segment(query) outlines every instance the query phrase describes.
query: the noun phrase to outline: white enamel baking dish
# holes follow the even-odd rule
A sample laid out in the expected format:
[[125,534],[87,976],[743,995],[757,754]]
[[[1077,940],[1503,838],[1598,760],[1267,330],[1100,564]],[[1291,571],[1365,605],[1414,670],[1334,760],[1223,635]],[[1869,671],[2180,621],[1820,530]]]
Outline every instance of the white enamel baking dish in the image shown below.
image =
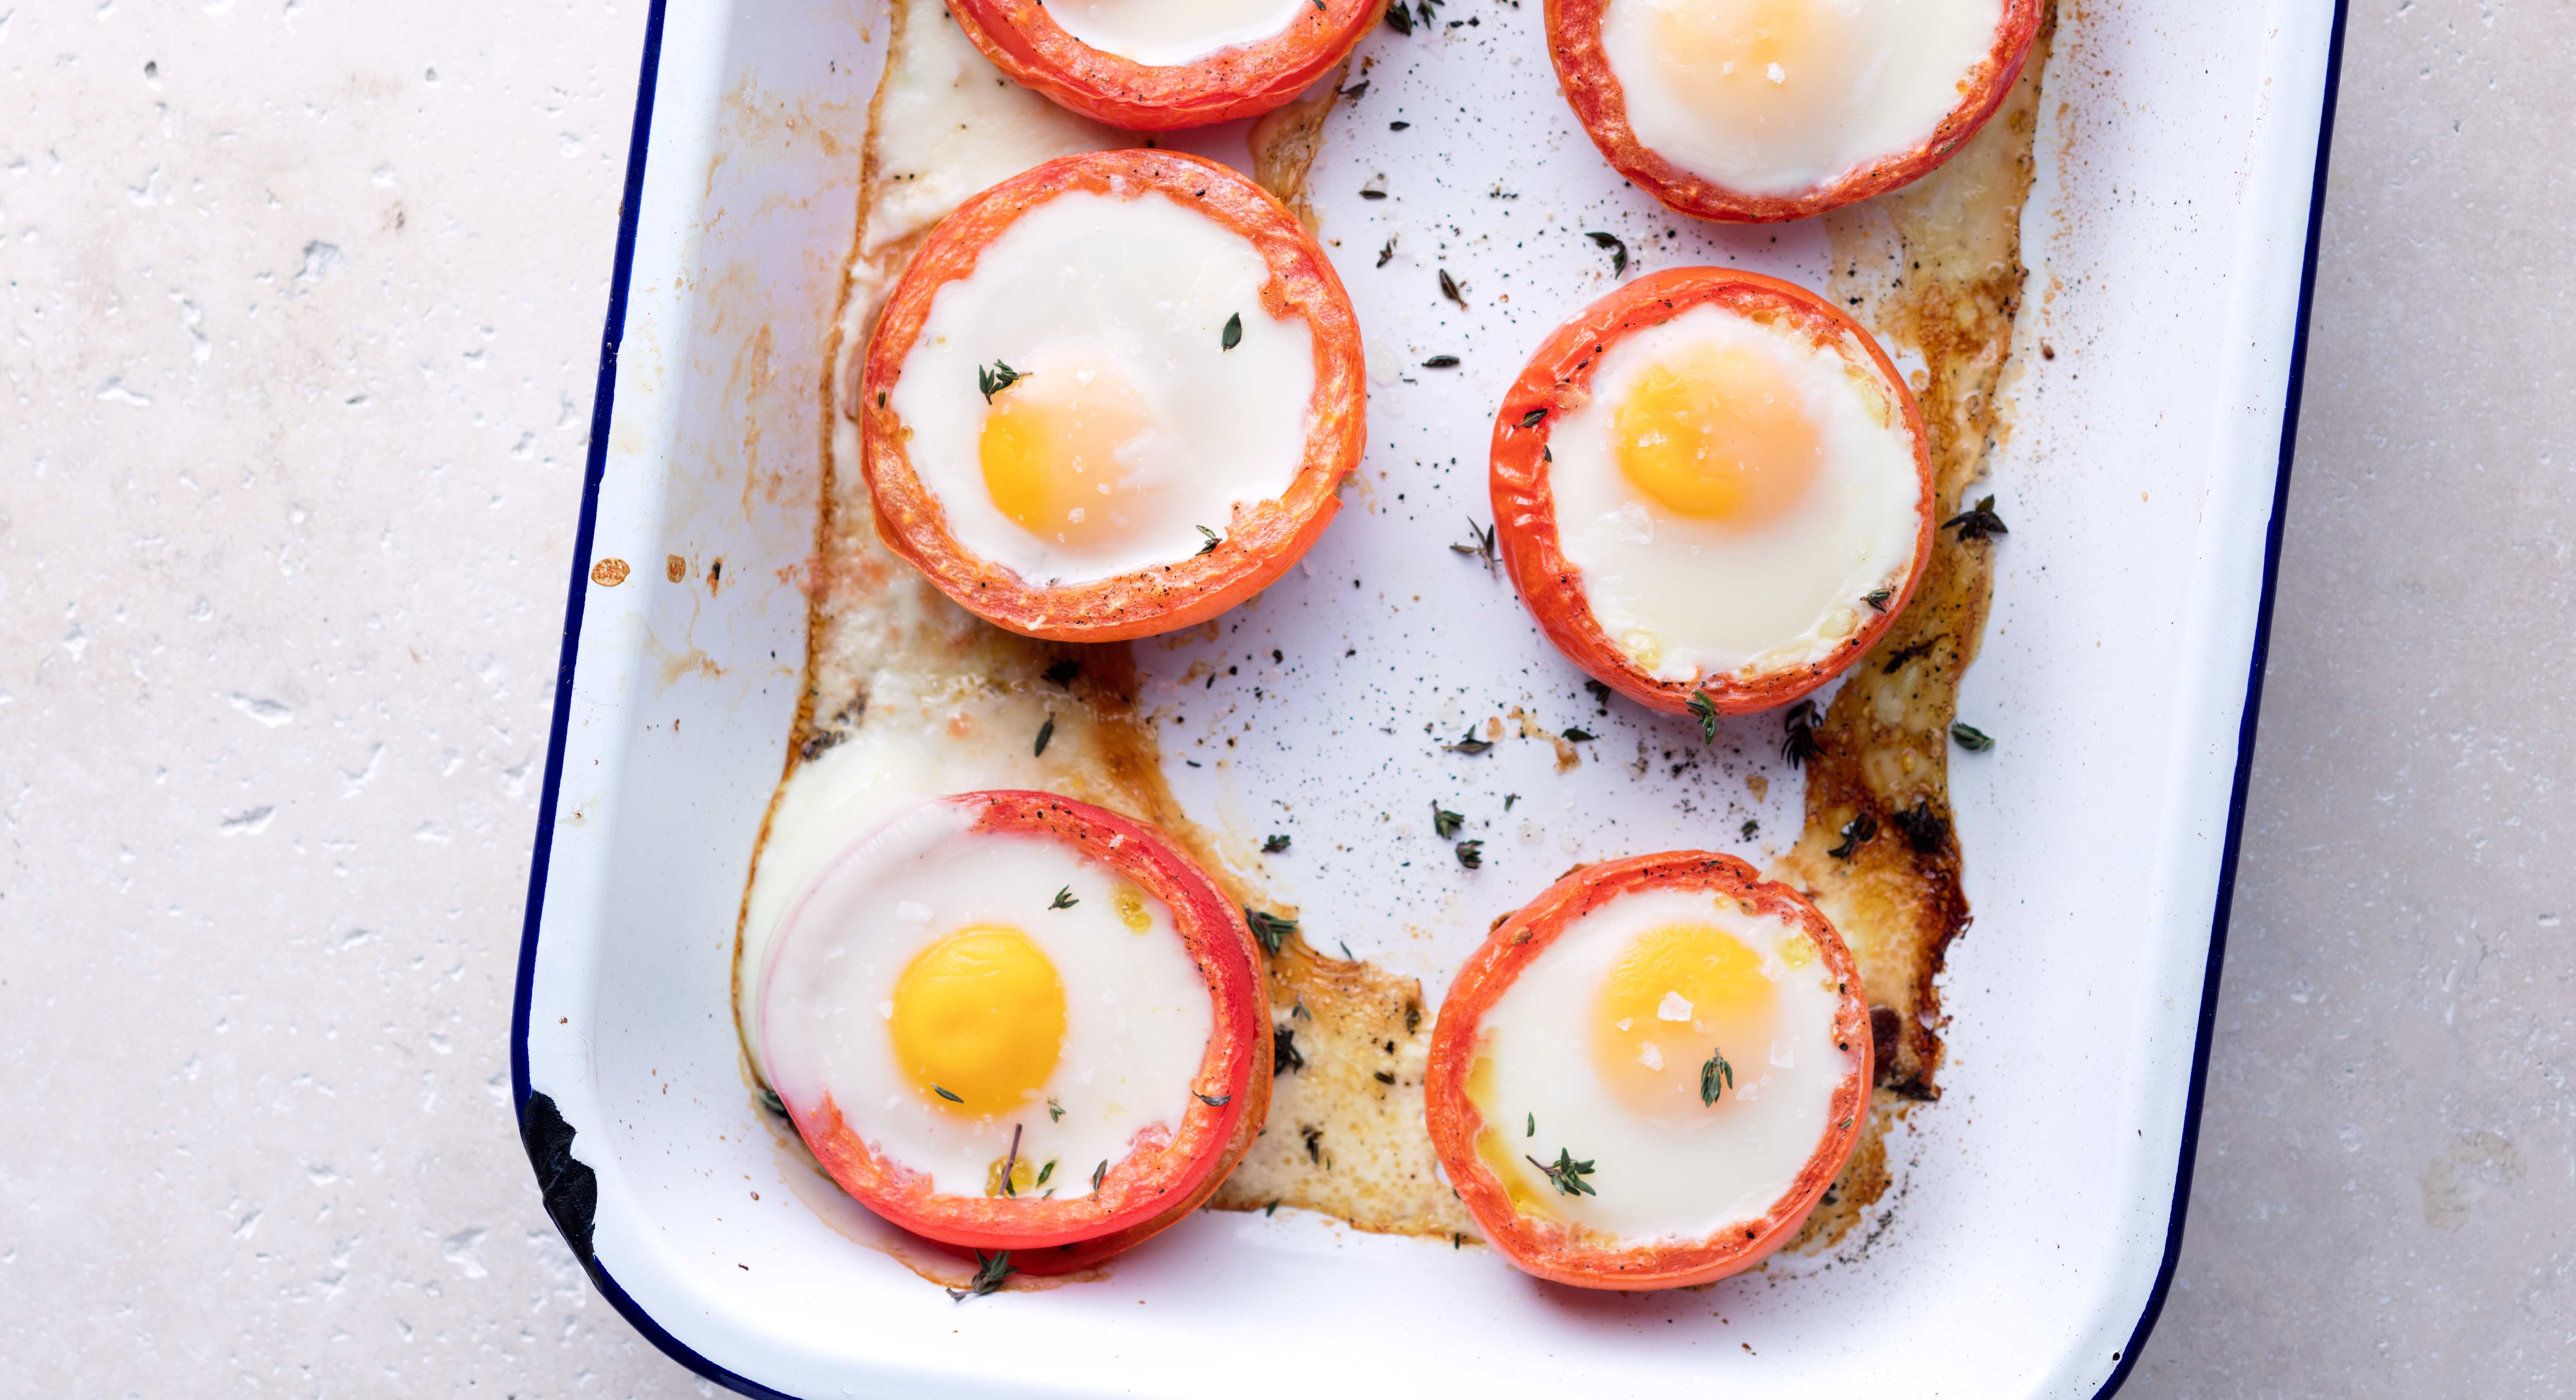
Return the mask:
[[[517,992],[514,1087],[546,1202],[610,1302],[680,1363],[746,1394],[795,1396],[1626,1395],[2081,1397],[2115,1390],[2157,1310],[2179,1241],[2271,595],[2341,16],[2336,0],[2066,0],[2044,91],[2008,436],[1992,472],[2009,523],[1983,655],[1966,677],[1961,712],[2003,741],[1952,766],[1973,926],[1948,959],[1945,1094],[1896,1137],[1897,1185],[1843,1246],[1700,1291],[1595,1297],[1535,1286],[1483,1251],[1357,1233],[1321,1216],[1201,1213],[1095,1283],[956,1303],[848,1235],[854,1211],[780,1147],[747,1088],[728,998],[736,910],[801,683],[825,334],[856,215],[858,150],[884,38],[877,0],[656,0],[649,23]],[[1371,91],[1335,117],[1310,186],[1371,340],[1370,486],[1303,567],[1200,644],[1138,647],[1150,705],[1201,710],[1164,741],[1176,791],[1204,821],[1295,830],[1319,858],[1273,880],[1317,936],[1421,977],[1433,999],[1487,920],[1535,892],[1570,859],[1715,843],[1709,807],[1795,832],[1797,782],[1765,756],[1773,729],[1748,720],[1721,771],[1671,775],[1598,760],[1555,789],[1536,758],[1449,770],[1421,734],[1516,703],[1561,713],[1576,682],[1479,567],[1442,548],[1484,511],[1484,440],[1499,391],[1546,328],[1604,286],[1583,229],[1620,229],[1648,267],[1730,260],[1821,286],[1828,251],[1813,225],[1727,232],[1665,215],[1606,171],[1553,91],[1533,0],[1449,0],[1449,27],[1368,39]],[[1545,792],[1530,831],[1497,821],[1483,872],[1399,867],[1401,825],[1429,784],[1493,817],[1503,791]],[[1595,752],[1688,738],[1622,705]],[[1245,668],[1219,694],[1172,684],[1194,659]],[[1443,309],[1432,263],[1464,276],[1472,310]],[[1437,352],[1469,360],[1448,377],[1390,372]],[[1253,738],[1189,768],[1219,728]],[[1399,197],[1362,205],[1355,192],[1380,173]],[[1742,776],[1780,778],[1756,805]]]

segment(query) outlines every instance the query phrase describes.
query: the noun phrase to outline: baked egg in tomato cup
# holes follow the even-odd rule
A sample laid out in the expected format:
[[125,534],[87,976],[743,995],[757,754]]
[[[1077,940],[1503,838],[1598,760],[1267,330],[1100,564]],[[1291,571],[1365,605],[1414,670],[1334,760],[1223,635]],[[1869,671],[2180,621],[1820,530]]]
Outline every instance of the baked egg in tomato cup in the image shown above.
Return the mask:
[[1974,134],[2004,101],[2026,59],[2041,20],[2042,0],[1546,0],[1550,51],[1564,92],[1593,141],[1619,172],[1675,210],[1720,221],[1763,222],[1805,217],[1907,184],[1934,170]]
[[1157,831],[1106,810],[1052,794],[997,790],[935,799],[894,820],[825,867],[795,899],[764,969],[758,1009],[766,1075],[802,1137],[831,1178],[879,1216],[912,1233],[955,1247],[1009,1252],[1024,1273],[1078,1266],[1149,1237],[1207,1199],[1258,1133],[1268,1098],[1269,1023],[1259,955],[1245,922],[1199,867]]
[[863,463],[880,537],[959,604],[1004,629],[1049,640],[1099,642],[1170,632],[1214,616],[1264,587],[1309,549],[1337,510],[1337,486],[1358,463],[1364,442],[1364,369],[1359,328],[1345,291],[1323,253],[1291,213],[1249,179],[1215,162],[1161,150],[1126,150],[1072,155],[1040,165],[971,199],[933,230],[889,296],[867,350],[858,400]]
[[1128,130],[1157,131],[1199,126],[1265,113],[1287,103],[1333,70],[1378,20],[1385,0],[1000,0],[949,0],[948,8],[972,43],[1015,81],[1091,118]]
[[1919,407],[1885,353],[1867,331],[1821,299],[1785,281],[1729,269],[1691,267],[1644,276],[1591,306],[1549,336],[1507,394],[1492,435],[1490,485],[1499,548],[1523,600],[1548,638],[1583,671],[1645,705],[1671,712],[1750,713],[1788,703],[1823,684],[1862,655],[1908,601],[1929,556],[1935,517],[1929,455]]
[[1641,1291],[1706,1283],[1753,1266],[1793,1236],[1849,1158],[1867,1111],[1873,1059],[1867,1008],[1851,956],[1829,923],[1803,897],[1724,854],[1681,851],[1578,868],[1500,924],[1457,976],[1438,1015],[1425,1081],[1429,1131],[1449,1182],[1497,1248],[1524,1271],[1562,1284]]

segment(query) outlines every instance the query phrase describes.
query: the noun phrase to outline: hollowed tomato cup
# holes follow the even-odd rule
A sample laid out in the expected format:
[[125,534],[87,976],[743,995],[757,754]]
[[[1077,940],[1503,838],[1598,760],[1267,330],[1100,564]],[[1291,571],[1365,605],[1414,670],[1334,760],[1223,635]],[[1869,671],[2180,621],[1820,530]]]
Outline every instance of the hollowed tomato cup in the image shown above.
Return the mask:
[[[1525,1272],[1559,1283],[1595,1289],[1648,1290],[1708,1283],[1754,1266],[1793,1236],[1846,1164],[1864,1124],[1873,1069],[1868,1011],[1850,954],[1829,923],[1803,897],[1724,854],[1677,851],[1577,868],[1500,924],[1458,974],[1438,1015],[1425,1081],[1428,1128],[1449,1183],[1496,1247]],[[1723,1043],[1725,1030],[1697,1017],[1742,1022],[1749,1013],[1724,999],[1726,981],[1759,974],[1776,975],[1786,1027],[1769,1039]],[[1674,921],[1666,909],[1696,906],[1719,931]],[[1570,1090],[1571,1103],[1520,1097],[1532,1084]],[[1750,1192],[1716,1178],[1751,1159]],[[1551,1005],[1587,1022],[1569,1044]],[[1748,1213],[1729,1206],[1749,1196],[1764,1203]],[[1646,998],[1632,1011],[1616,1001],[1623,994]],[[1606,965],[1596,985],[1579,974]]]
[[[1339,483],[1358,465],[1364,443],[1365,378],[1359,326],[1336,272],[1294,216],[1254,182],[1218,163],[1165,150],[1123,150],[1063,156],[980,193],[935,228],[893,290],[867,349],[858,401],[863,462],[880,538],[964,608],[1012,632],[1057,641],[1102,642],[1170,632],[1213,617],[1266,586],[1310,548],[1337,511]],[[1081,298],[1064,289],[1065,276],[1083,280]]]
[[[1835,22],[1851,27],[1845,49],[1879,46],[1876,62],[1864,52],[1836,61],[1830,44],[1805,43],[1801,53],[1747,18],[1718,7],[1658,7],[1657,19],[1700,28],[1696,35],[1652,34],[1640,15],[1650,0],[1547,0],[1545,14],[1551,57],[1568,102],[1602,154],[1620,173],[1676,211],[1725,222],[1774,222],[1807,217],[1910,184],[1949,160],[2002,105],[2025,63],[2042,19],[2042,0],[2000,0],[1990,24],[1955,20],[1937,45],[1886,26],[1944,12],[1942,4],[1861,12]],[[1836,134],[1795,159],[1766,159],[1747,152],[1774,149],[1799,127]],[[1711,113],[1710,94],[1741,85],[1735,107]],[[1739,131],[1703,132],[1697,122],[1737,124]],[[1901,116],[1876,106],[1902,100]],[[1822,92],[1801,91],[1803,83],[1825,83]],[[1683,154],[1704,140],[1706,152]],[[1925,57],[1939,48],[1947,62]]]
[[797,898],[767,964],[759,1013],[766,1072],[801,1136],[834,1182],[893,1225],[951,1248],[1012,1252],[1013,1267],[1032,1274],[1075,1270],[1143,1241],[1186,1215],[1215,1191],[1258,1133],[1268,1102],[1268,1014],[1260,951],[1239,912],[1190,858],[1157,830],[1096,806],[1038,791],[988,791],[937,799],[898,819],[825,868]]
[[1378,20],[1386,0],[1303,0],[1281,7],[1280,27],[1263,35],[1215,36],[1203,43],[1155,44],[1162,52],[1117,52],[1118,41],[1093,33],[1101,47],[1077,37],[1040,0],[951,0],[950,11],[974,46],[1015,81],[1079,113],[1127,130],[1158,131],[1201,126],[1267,112],[1286,104],[1334,69]]
[[[1886,353],[1865,329],[1822,299],[1788,282],[1731,268],[1682,268],[1641,277],[1598,301],[1551,333],[1506,395],[1492,430],[1489,485],[1500,554],[1526,606],[1549,640],[1582,671],[1644,705],[1668,712],[1750,713],[1786,705],[1836,677],[1882,636],[1913,594],[1932,550],[1935,509],[1929,450],[1919,406]],[[1759,477],[1656,480],[1639,473],[1675,470],[1656,434],[1708,418],[1720,404],[1690,398],[1704,353],[1724,368],[1738,362],[1779,365],[1782,389],[1759,405],[1792,404],[1824,425],[1791,465],[1807,474],[1787,505],[1763,502]],[[1813,604],[1795,627],[1727,652],[1687,640],[1692,626],[1748,599],[1778,599],[1793,582],[1773,533],[1804,530],[1816,547],[1791,550],[1785,562],[1820,571],[1795,585]],[[1717,525],[1672,514],[1662,502],[1707,490],[1746,520],[1759,510],[1780,512],[1762,522]],[[1846,564],[1837,554],[1853,520],[1866,521],[1875,553]],[[1660,417],[1642,429],[1626,415],[1649,398]],[[1660,575],[1642,564],[1656,547],[1678,551]],[[1798,433],[1800,421],[1751,421],[1752,430]],[[1737,554],[1747,539],[1765,542],[1761,556]],[[1723,435],[1707,438],[1710,452],[1726,448]]]

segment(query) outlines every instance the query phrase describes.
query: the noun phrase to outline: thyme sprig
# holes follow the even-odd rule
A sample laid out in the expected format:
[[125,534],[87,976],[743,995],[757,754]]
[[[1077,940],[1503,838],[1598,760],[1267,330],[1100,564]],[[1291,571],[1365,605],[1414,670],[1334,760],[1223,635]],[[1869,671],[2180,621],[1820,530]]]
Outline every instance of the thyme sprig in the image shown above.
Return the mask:
[[1445,841],[1456,836],[1463,826],[1464,818],[1461,813],[1444,809],[1435,802],[1433,806],[1435,835]]
[[1076,906],[1080,902],[1077,896],[1073,896],[1068,885],[1059,890],[1048,907],[1051,910],[1067,909]]
[[1005,1249],[987,1257],[980,1249],[975,1253],[980,1266],[965,1289],[946,1289],[952,1300],[961,1301],[970,1297],[982,1297],[999,1290],[1006,1279],[1018,1271],[1009,1261],[1011,1252]]
[[1826,852],[1830,857],[1838,860],[1849,859],[1858,849],[1876,836],[1879,824],[1873,815],[1864,812],[1856,815],[1841,828],[1842,842]]
[[1272,834],[1265,837],[1260,848],[1263,854],[1277,854],[1287,851],[1292,843],[1292,838],[1285,834]]
[[1559,1193],[1566,1196],[1599,1195],[1596,1189],[1582,1178],[1595,1173],[1594,1161],[1577,1161],[1571,1158],[1569,1150],[1561,1149],[1557,1162],[1551,1166],[1525,1154],[1525,1158],[1540,1169]]
[[1713,1048],[1711,1057],[1702,1067],[1700,1078],[1700,1094],[1704,1105],[1713,1105],[1721,1100],[1724,1090],[1734,1087],[1734,1078],[1732,1068],[1719,1049]]
[[1480,838],[1458,842],[1453,850],[1460,865],[1468,869],[1480,869],[1482,862],[1481,849],[1484,843]]
[[1816,733],[1822,722],[1822,712],[1813,700],[1801,700],[1784,714],[1784,737],[1781,749],[1782,757],[1793,767],[1801,767],[1809,761],[1822,755],[1826,751]]
[[1688,704],[1688,712],[1699,722],[1704,740],[1704,745],[1713,745],[1717,736],[1719,713],[1712,700],[1705,691],[1693,693]]
[[1491,575],[1496,571],[1498,560],[1496,540],[1496,527],[1491,525],[1480,526],[1471,516],[1467,521],[1470,529],[1470,541],[1465,543],[1452,543],[1448,548],[1461,555],[1480,558]]
[[1298,922],[1295,918],[1274,914],[1247,906],[1244,911],[1249,928],[1268,954],[1275,956],[1279,955],[1285,936],[1298,931]]
[[1020,380],[1031,376],[1026,372],[1018,371],[997,359],[991,367],[978,366],[978,385],[989,405],[995,395]]
[[1989,494],[1980,499],[1973,507],[1958,514],[1943,522],[1941,529],[1957,529],[1960,541],[1984,540],[2009,533],[2008,528],[1994,509],[1996,496]]

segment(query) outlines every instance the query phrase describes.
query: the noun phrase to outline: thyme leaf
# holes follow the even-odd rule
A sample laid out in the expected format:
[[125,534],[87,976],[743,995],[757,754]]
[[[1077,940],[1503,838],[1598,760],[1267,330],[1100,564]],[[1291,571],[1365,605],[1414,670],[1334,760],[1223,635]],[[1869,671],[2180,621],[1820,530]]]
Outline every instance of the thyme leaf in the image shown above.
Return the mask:
[[1546,418],[1547,411],[1546,407],[1536,407],[1529,410],[1519,419],[1518,426],[1523,429],[1534,427]]
[[1450,354],[1434,355],[1422,362],[1421,367],[1427,369],[1445,369],[1458,367],[1462,361],[1458,356]]
[[1223,330],[1221,337],[1221,351],[1230,351],[1240,344],[1243,332],[1242,319],[1239,312],[1231,315]]
[[1285,834],[1272,834],[1265,837],[1260,850],[1265,854],[1276,854],[1287,851],[1291,847],[1292,838]]
[[1033,756],[1042,756],[1051,741],[1055,728],[1055,716],[1051,711],[1037,734],[1034,745]]
[[1893,595],[1893,591],[1883,587],[1864,594],[1864,601],[1875,611],[1886,612],[1888,603]]
[[1443,809],[1435,802],[1433,807],[1435,835],[1444,841],[1455,837],[1462,827],[1464,819],[1460,813]]
[[1740,839],[1751,840],[1759,833],[1760,825],[1758,819],[1748,819],[1742,825],[1740,832]]
[[1442,295],[1464,309],[1468,305],[1463,295],[1462,288],[1444,267],[1438,270],[1438,279]]
[[938,1096],[944,1100],[962,1105],[964,1101],[962,1097],[935,1083],[931,1087]]
[[1625,274],[1629,264],[1629,254],[1624,242],[1608,232],[1592,231],[1584,235],[1598,246],[1611,251],[1613,260],[1614,278]]
[[1402,35],[1410,36],[1414,31],[1414,20],[1409,10],[1404,5],[1390,5],[1386,11],[1385,23]]
[[1058,1100],[1051,1095],[1047,1100],[1047,1107],[1051,1121],[1060,1121],[1064,1115],[1065,1111]]
[[1211,1107],[1221,1107],[1230,1102],[1231,1095],[1212,1095],[1200,1093],[1195,1096],[1205,1104]]
[[1095,1193],[1101,1190],[1109,1164],[1105,1158],[1096,1167],[1091,1179],[1092,1188]]
[[1560,737],[1569,742],[1584,742],[1596,739],[1596,735],[1579,727],[1570,727],[1563,731]]
[[1194,526],[1205,538],[1205,542],[1196,553],[1201,556],[1215,550],[1223,539],[1218,533],[1203,525]]
[[1471,724],[1463,737],[1455,743],[1445,743],[1441,746],[1443,751],[1462,753],[1470,756],[1481,755],[1494,747],[1492,742],[1475,737],[1474,728]]
[[1976,728],[1960,721],[1954,721],[1950,730],[1951,738],[1967,751],[1980,753],[1989,751],[1996,745],[1994,739]]

